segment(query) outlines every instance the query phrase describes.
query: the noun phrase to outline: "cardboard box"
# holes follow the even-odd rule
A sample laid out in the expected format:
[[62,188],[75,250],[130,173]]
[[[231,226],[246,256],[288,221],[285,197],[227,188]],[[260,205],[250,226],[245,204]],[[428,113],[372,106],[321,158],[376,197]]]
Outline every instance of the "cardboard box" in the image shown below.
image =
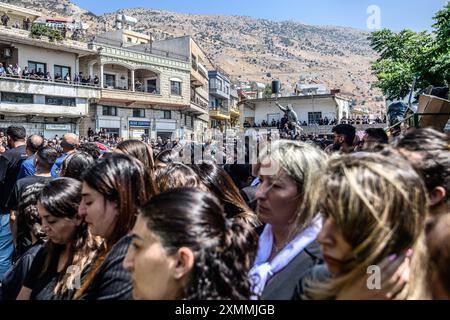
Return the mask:
[[430,115],[419,116],[419,121],[418,126],[423,128],[424,127],[433,127],[438,130],[442,131],[446,125],[450,117],[450,101],[440,98],[434,96],[426,95],[421,95],[419,99],[419,103],[417,111],[418,114],[425,113],[434,114]]

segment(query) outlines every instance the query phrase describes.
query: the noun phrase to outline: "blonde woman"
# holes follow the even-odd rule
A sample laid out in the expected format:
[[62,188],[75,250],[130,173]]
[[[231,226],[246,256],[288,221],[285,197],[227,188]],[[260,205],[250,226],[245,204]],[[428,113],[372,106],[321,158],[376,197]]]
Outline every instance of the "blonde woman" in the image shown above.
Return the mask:
[[317,203],[320,196],[319,190],[325,168],[326,156],[323,152],[310,145],[296,141],[280,140],[267,147],[260,158],[261,164],[259,171],[260,183],[256,192],[258,218],[266,224],[259,240],[257,256],[253,267],[250,272],[254,297],[265,299],[290,299],[293,295],[296,284],[310,268],[321,261],[319,246],[315,241],[317,235],[321,228],[321,219],[317,214]]
[[[426,250],[424,244],[424,221],[427,210],[426,190],[419,176],[406,161],[391,154],[389,157],[375,153],[357,153],[348,155],[336,156],[330,159],[328,166],[320,210],[324,218],[323,227],[317,239],[321,246],[322,255],[330,273],[328,279],[320,281],[305,280],[304,298],[319,299],[382,299],[386,298],[399,299],[424,299],[429,297],[429,291],[426,284]],[[367,283],[378,284],[375,278],[371,283],[367,277],[375,274],[378,266],[381,274],[380,284],[381,293],[388,293],[384,296],[377,290],[368,290]],[[395,280],[394,273],[401,277],[404,273],[409,274],[404,281]],[[394,286],[388,287],[393,283],[385,279],[394,279]]]

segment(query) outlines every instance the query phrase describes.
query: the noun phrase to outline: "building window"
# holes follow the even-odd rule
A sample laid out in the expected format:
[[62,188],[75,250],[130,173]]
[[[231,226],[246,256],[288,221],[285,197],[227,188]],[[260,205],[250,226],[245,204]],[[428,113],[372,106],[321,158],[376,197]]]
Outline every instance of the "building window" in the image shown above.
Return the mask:
[[195,70],[197,70],[197,58],[196,56],[192,54],[191,58],[192,60],[192,68]]
[[181,82],[175,81],[171,81],[171,94],[174,95],[180,95],[181,97]]
[[314,124],[319,123],[319,120],[322,119],[322,112],[308,112],[308,124]]
[[117,107],[113,106],[103,106],[102,114],[105,116],[117,116]]
[[164,110],[163,113],[163,118],[166,119],[171,119],[171,111],[169,110]]
[[44,63],[36,62],[32,61],[28,61],[28,68],[30,73],[34,72],[33,71],[33,70],[37,73],[44,73],[44,75],[47,71],[46,70],[46,64]]
[[46,96],[45,99],[45,104],[49,105],[68,106],[75,107],[76,105],[76,103],[75,98],[57,97],[50,96]]
[[228,94],[229,94],[229,87],[227,86],[225,86],[225,93]]
[[116,76],[111,74],[106,74],[105,72],[104,77],[104,82],[106,87],[113,87],[113,89],[116,85]]
[[68,73],[69,77],[71,77],[71,68],[66,66],[62,66],[56,65],[54,67],[54,78],[56,79],[58,75],[62,78],[64,79]]
[[151,79],[147,80],[147,92],[150,93],[157,94],[157,79]]
[[33,104],[33,94],[16,93],[2,92],[1,95],[1,101],[4,102],[12,103],[16,103]]
[[133,117],[141,118],[145,118],[145,109],[133,109]]
[[127,38],[127,42],[130,43],[132,42],[132,38],[128,37]]

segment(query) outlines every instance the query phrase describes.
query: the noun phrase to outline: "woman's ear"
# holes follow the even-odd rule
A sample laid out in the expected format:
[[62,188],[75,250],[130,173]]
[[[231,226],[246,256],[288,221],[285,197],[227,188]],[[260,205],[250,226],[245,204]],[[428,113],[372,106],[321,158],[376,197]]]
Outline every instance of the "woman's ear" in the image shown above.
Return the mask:
[[184,247],[180,247],[177,251],[173,256],[175,260],[174,263],[174,277],[176,280],[180,280],[188,274],[193,269],[194,263],[194,254],[190,248]]
[[435,187],[429,194],[430,204],[430,206],[434,206],[439,204],[446,196],[446,191],[444,187],[440,186],[437,186],[439,187]]

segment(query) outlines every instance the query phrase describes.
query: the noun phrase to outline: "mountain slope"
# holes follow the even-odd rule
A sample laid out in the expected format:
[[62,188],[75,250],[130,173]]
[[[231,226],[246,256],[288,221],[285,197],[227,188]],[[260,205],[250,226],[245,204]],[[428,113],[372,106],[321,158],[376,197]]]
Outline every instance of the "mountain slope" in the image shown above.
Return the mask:
[[378,110],[383,106],[380,90],[370,88],[375,79],[370,70],[370,61],[376,60],[376,55],[371,49],[367,39],[368,33],[350,28],[327,26],[313,26],[291,21],[278,22],[242,16],[202,15],[183,14],[144,8],[129,9],[98,16],[78,7],[67,0],[7,0],[6,2],[38,10],[47,15],[80,17],[91,25],[89,31],[92,35],[105,29],[112,29],[116,13],[131,15],[139,20],[134,30],[147,33],[151,32],[157,40],[175,36],[192,35],[207,54],[211,61],[229,73],[234,81],[250,80],[269,83],[274,78],[281,80],[285,93],[290,92],[301,75],[309,80],[326,83],[329,88],[339,88],[357,100],[357,104]]

